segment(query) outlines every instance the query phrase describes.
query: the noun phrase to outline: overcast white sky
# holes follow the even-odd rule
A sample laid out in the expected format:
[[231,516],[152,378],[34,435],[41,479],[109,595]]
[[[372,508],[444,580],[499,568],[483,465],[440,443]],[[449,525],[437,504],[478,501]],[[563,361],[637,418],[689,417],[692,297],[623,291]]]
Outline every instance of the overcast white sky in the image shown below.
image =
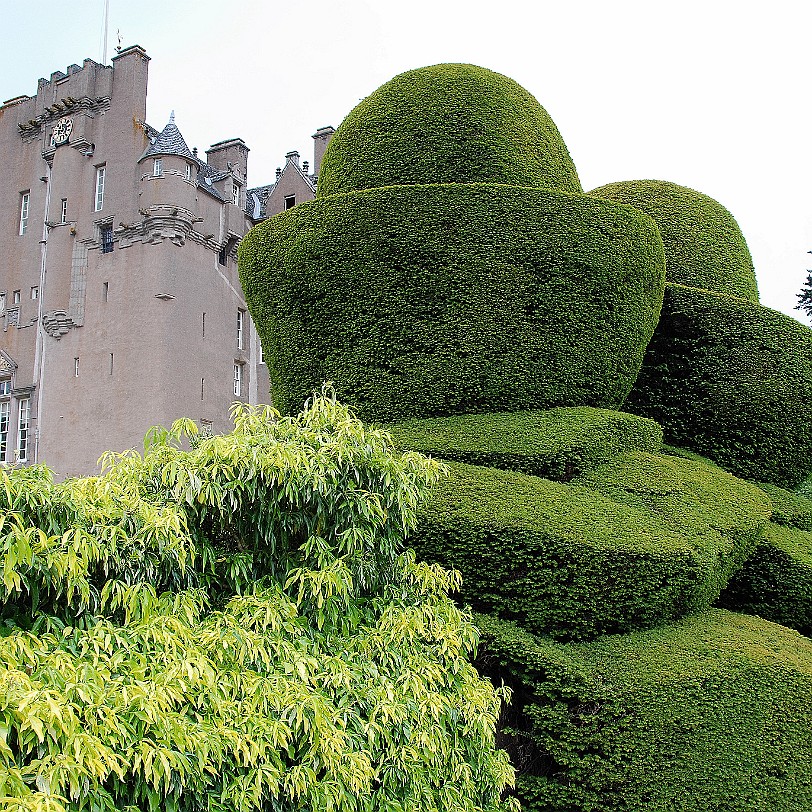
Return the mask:
[[[554,118],[569,148],[586,191],[612,181],[654,177],[693,187],[719,200],[738,219],[754,257],[763,303],[800,319],[795,297],[812,265],[812,131],[810,88],[812,73],[812,1],[808,0],[610,0],[505,0],[483,3],[472,0],[311,0],[305,3],[252,0],[110,0],[109,60],[120,30],[122,45],[140,44],[151,56],[147,120],[160,130],[174,108],[177,122],[189,145],[201,148],[228,137],[241,136],[249,146],[249,184],[269,182],[291,148],[312,160],[312,134],[320,126],[339,123],[359,100],[401,71],[439,62],[470,62],[507,74],[531,91]],[[0,0],[0,100],[36,92],[37,79],[88,57],[101,60],[104,0]]]

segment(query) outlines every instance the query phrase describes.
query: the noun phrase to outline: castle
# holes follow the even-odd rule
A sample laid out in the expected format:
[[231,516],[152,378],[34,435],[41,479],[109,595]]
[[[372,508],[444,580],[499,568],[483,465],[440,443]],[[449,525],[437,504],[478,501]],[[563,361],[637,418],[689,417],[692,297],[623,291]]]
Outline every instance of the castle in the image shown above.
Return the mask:
[[149,55],[138,45],[121,50],[107,66],[89,59],[39,80],[36,95],[12,98],[0,106],[0,319],[0,463],[46,463],[61,476],[92,473],[102,452],[138,446],[148,428],[187,416],[216,432],[230,429],[229,406],[233,401],[268,402],[268,373],[237,275],[236,246],[252,224],[314,197],[320,162],[334,129],[325,126],[315,133],[313,170],[292,151],[272,184],[248,188],[247,145],[238,137],[212,144],[204,160],[188,147],[172,116],[160,132],[145,122]]

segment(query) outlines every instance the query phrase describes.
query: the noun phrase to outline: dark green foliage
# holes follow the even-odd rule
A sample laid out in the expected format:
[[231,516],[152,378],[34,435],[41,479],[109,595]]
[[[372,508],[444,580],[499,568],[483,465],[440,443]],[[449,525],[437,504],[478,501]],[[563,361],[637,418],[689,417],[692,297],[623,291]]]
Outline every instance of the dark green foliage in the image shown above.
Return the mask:
[[582,192],[582,188],[566,146],[550,116],[530,93],[508,77],[470,64],[442,64],[405,72],[386,83],[365,99],[346,117],[328,146],[320,169],[318,191],[320,197],[354,190],[404,184],[461,183],[484,182]]
[[732,579],[720,599],[720,605],[733,610],[753,614],[795,629],[808,636],[812,636],[812,532],[770,522],[754,553]]
[[769,497],[773,505],[772,521],[782,525],[812,532],[812,498],[765,483],[759,485]]
[[399,447],[446,459],[520,472],[565,482],[622,451],[637,449],[655,452],[661,447],[662,429],[653,421],[616,411],[582,407],[562,407],[543,411],[534,411],[451,416],[410,421],[386,427]]
[[707,456],[742,478],[793,488],[812,470],[812,421],[808,412],[812,397],[812,330],[787,316],[748,301],[668,283],[660,322],[649,346],[641,372],[624,408],[656,420],[663,428],[667,442],[686,447]]
[[503,681],[514,688],[514,700],[504,719],[503,742],[518,770],[517,789],[524,812],[761,812],[808,812],[812,807],[812,642],[794,632],[757,618],[712,609],[661,628],[599,639],[591,643],[563,645],[532,635],[514,625],[485,616],[474,616],[483,634],[476,666],[498,684]]
[[807,278],[798,296],[798,303],[795,308],[805,313],[808,317],[812,317],[812,271],[807,271]]
[[[626,505],[583,487],[556,483],[523,474],[452,463],[450,477],[435,486],[409,542],[423,558],[457,568],[463,575],[462,599],[481,611],[492,611],[524,623],[528,629],[553,636],[585,639],[604,633],[656,625],[712,605],[733,569],[752,549],[759,530],[769,517],[769,504],[760,490],[731,476],[684,461],[639,455],[628,455],[617,469],[608,469],[638,491],[635,505]],[[661,481],[660,490],[644,497],[641,484],[654,469]],[[707,504],[717,502],[727,505],[717,521]],[[597,476],[592,485],[611,479],[606,473]]]
[[758,303],[758,289],[752,258],[741,230],[730,212],[715,200],[694,190],[664,181],[641,180],[613,183],[593,190],[590,194],[632,205],[651,216],[658,225],[665,247],[667,281],[741,297]]
[[674,531],[694,535],[698,538],[724,536],[728,542],[715,545],[719,557],[720,583],[724,583],[752,551],[771,514],[772,504],[760,487],[699,461],[630,451],[584,474],[574,483],[597,491],[614,500],[655,515]]
[[295,410],[325,380],[334,381],[338,396],[358,408],[364,419],[386,421],[467,412],[509,411],[567,405],[616,406],[624,400],[638,372],[644,351],[659,316],[664,271],[661,239],[651,219],[631,208],[584,196],[492,185],[448,185],[376,189],[304,203],[253,228],[239,247],[240,276],[268,361],[275,404],[284,411]]

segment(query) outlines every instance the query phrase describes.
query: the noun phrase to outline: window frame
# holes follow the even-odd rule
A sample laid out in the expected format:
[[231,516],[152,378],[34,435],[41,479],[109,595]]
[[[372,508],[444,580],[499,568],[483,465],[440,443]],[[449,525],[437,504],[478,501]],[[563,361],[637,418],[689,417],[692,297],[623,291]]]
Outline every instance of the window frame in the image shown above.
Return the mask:
[[235,360],[234,367],[234,386],[233,388],[235,397],[242,397],[242,364]]
[[17,452],[16,450],[16,458],[17,462],[28,462],[28,453],[30,422],[30,397],[25,397],[18,401]]
[[95,193],[94,198],[94,212],[103,211],[106,182],[106,164],[102,164],[96,167]]
[[155,158],[153,161],[153,177],[159,177],[163,176],[163,163],[162,158]]
[[20,208],[19,235],[21,236],[26,234],[28,229],[28,223],[30,211],[30,190],[20,193]]
[[245,331],[245,309],[237,308],[237,347],[240,351],[245,349],[244,343]]
[[8,452],[8,444],[10,429],[10,420],[11,412],[10,408],[11,400],[5,395],[3,395],[4,400],[0,400],[0,465],[6,461]]
[[67,224],[67,213],[68,199],[64,197],[61,201],[61,207],[60,224]]
[[111,223],[105,223],[99,226],[99,235],[100,253],[105,254],[113,252],[113,228]]

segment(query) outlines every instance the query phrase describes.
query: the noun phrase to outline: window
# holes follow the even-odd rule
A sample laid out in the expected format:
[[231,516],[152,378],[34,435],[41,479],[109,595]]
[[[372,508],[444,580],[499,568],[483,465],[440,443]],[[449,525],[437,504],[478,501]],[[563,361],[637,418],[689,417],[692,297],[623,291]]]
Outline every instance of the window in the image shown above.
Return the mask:
[[30,296],[31,300],[37,300],[38,298],[39,290],[38,286],[32,286],[30,290]]
[[114,362],[114,354],[110,352],[109,361],[109,374],[113,376]]
[[74,377],[79,377],[79,357],[75,357],[74,360]]
[[238,308],[237,315],[237,348],[241,350],[244,349],[244,331],[245,311]]
[[239,363],[234,363],[234,394],[236,397],[240,397],[242,392],[242,365]]
[[11,379],[7,377],[7,378],[0,379],[0,397],[5,397],[10,395],[11,391]]
[[30,421],[30,399],[26,398],[19,401],[18,426],[17,460],[21,462],[27,461],[28,457],[28,436]]
[[204,400],[205,382],[205,378],[201,378],[200,398],[202,402]]
[[29,216],[30,196],[30,192],[23,192],[21,195],[20,210],[19,233],[20,235],[24,235],[27,231],[28,221]]
[[19,305],[21,300],[21,291],[16,289],[13,293],[13,304],[15,305]]
[[261,343],[259,343],[259,357],[258,361],[260,364],[264,364],[264,355]]
[[103,164],[102,166],[97,167],[96,174],[95,197],[95,211],[102,211],[104,202],[105,182],[106,168]]
[[113,230],[112,225],[105,225],[100,227],[100,231],[101,253],[109,253],[113,251]]
[[190,181],[192,177],[192,165],[187,163],[185,173],[185,180]]
[[60,224],[67,224],[67,206],[68,202],[66,198],[62,198],[61,201],[61,211]]
[[286,210],[293,208],[296,204],[296,200],[295,195],[289,195],[284,197],[285,209]]
[[240,187],[237,183],[232,183],[232,201],[233,205],[238,206],[240,201]]
[[205,338],[206,317],[206,313],[204,311],[202,314],[202,337]]
[[109,283],[104,281],[103,285],[103,289],[102,293],[103,297],[103,302],[107,302],[108,301],[109,293]]
[[6,306],[6,293],[4,292],[0,294],[0,313],[4,313]]
[[218,257],[219,264],[223,266],[227,265],[228,250],[227,245],[220,250]]
[[156,158],[153,163],[153,176],[157,177],[163,175],[162,168],[162,159]]
[[0,402],[0,464],[6,460],[8,445],[8,437],[10,418],[10,402],[7,400]]

